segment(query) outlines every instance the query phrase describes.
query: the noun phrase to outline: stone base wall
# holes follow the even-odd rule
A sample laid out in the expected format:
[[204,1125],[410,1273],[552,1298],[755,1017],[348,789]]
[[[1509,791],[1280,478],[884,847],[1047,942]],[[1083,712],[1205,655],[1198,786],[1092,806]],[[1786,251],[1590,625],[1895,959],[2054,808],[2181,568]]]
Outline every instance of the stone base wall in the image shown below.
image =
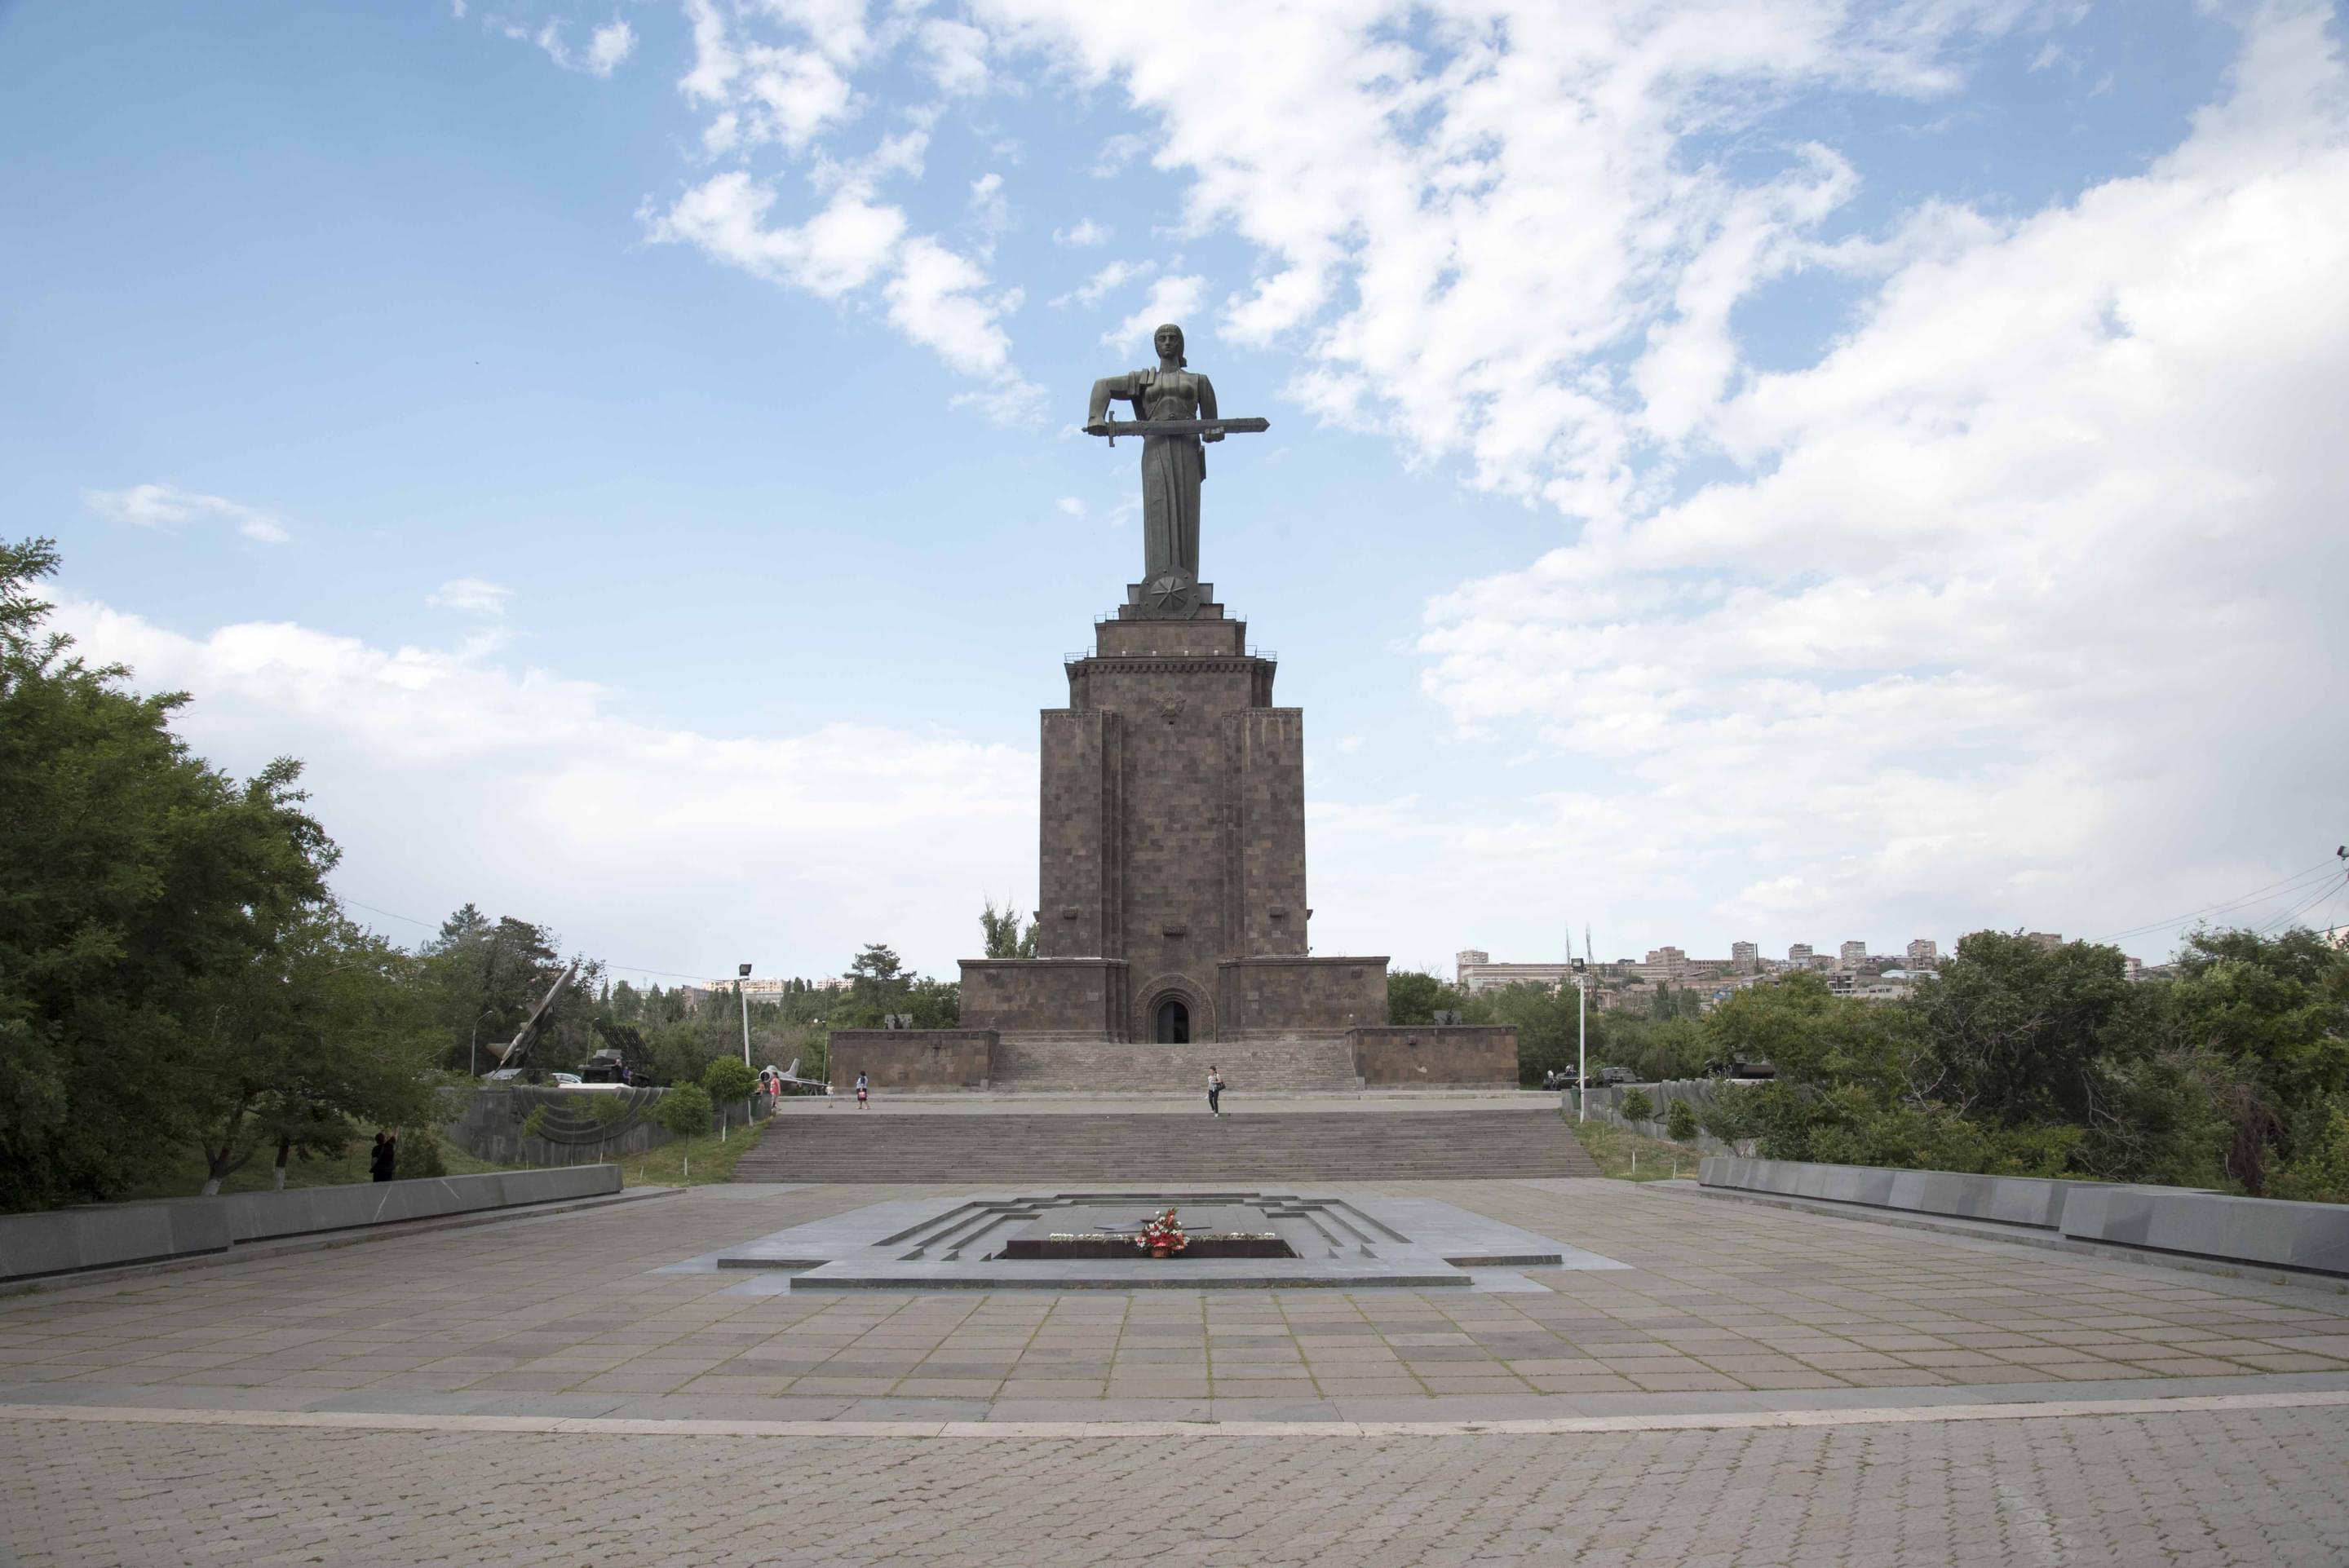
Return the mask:
[[851,1093],[859,1072],[864,1073],[874,1089],[937,1089],[988,1088],[998,1033],[992,1029],[888,1031],[835,1030],[829,1035],[829,1080],[836,1093]]
[[1356,1075],[1367,1088],[1516,1088],[1519,1079],[1516,1030],[1509,1026],[1373,1026],[1350,1031]]
[[1048,1037],[1125,1038],[1128,976],[1124,961],[1098,958],[1041,958],[1038,959],[967,959],[960,962],[960,1021],[966,1028]]
[[1338,1033],[1386,1025],[1386,956],[1374,956],[1257,957],[1226,961],[1217,965],[1220,1037],[1228,1039]]

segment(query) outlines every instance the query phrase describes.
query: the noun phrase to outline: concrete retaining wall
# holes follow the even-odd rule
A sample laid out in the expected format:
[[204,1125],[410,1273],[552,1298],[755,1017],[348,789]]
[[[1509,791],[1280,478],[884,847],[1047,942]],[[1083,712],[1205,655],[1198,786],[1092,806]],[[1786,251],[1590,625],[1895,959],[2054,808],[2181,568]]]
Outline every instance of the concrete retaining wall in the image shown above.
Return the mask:
[[2349,1205],[2288,1202],[2154,1188],[2083,1187],[2072,1194],[2061,1215],[2061,1233],[2075,1239],[2349,1276]]
[[0,1281],[227,1251],[232,1240],[227,1215],[216,1200],[194,1199],[81,1207],[24,1214],[0,1215]]
[[504,1172],[74,1208],[26,1214],[0,1215],[0,1282],[226,1252],[231,1244],[600,1195],[621,1190],[619,1168],[605,1165],[559,1170]]
[[1707,1158],[1698,1179],[1705,1186],[2014,1224],[2086,1242],[2160,1251],[2225,1262],[2349,1275],[2349,1206],[2237,1197],[2195,1190],[1727,1158]]
[[[1657,1140],[1679,1141],[1705,1154],[1736,1155],[1735,1147],[1702,1131],[1692,1140],[1671,1140],[1664,1120],[1673,1101],[1687,1101],[1702,1116],[1723,1089],[1723,1079],[1701,1078],[1588,1089],[1588,1116]],[[1654,1117],[1638,1121],[1624,1116],[1617,1108],[1621,1098],[1633,1088],[1646,1094],[1656,1110]],[[1744,1091],[1751,1086],[1733,1082],[1729,1087],[1733,1092]],[[1563,1101],[1570,1109],[1573,1105],[1573,1091],[1567,1090]]]

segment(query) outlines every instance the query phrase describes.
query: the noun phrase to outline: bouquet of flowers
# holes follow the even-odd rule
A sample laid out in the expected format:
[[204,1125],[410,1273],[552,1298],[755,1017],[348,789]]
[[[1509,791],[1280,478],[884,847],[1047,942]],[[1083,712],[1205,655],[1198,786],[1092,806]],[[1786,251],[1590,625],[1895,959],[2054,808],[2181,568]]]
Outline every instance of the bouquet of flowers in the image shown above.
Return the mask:
[[1143,1231],[1137,1239],[1140,1249],[1153,1256],[1163,1257],[1182,1252],[1188,1246],[1188,1239],[1178,1222],[1176,1209],[1171,1207],[1146,1221]]

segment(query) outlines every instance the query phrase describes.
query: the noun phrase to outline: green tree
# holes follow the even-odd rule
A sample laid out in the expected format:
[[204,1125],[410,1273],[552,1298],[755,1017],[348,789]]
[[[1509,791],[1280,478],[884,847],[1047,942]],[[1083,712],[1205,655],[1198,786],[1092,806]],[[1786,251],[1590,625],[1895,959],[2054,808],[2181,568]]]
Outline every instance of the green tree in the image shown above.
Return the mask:
[[1617,1103],[1618,1111],[1629,1120],[1644,1121],[1653,1119],[1654,1107],[1651,1098],[1642,1090],[1637,1088],[1627,1089]]
[[1035,957],[1038,932],[1037,921],[1031,915],[1023,930],[1019,911],[1009,907],[999,912],[988,898],[979,917],[982,927],[985,956],[993,959],[1024,959]]
[[2085,1125],[2106,1078],[2108,1026],[2122,1013],[2129,995],[2119,950],[2078,941],[2050,949],[2022,934],[1981,932],[1963,937],[1935,979],[1920,984],[1906,1009],[1922,1026],[1937,1072],[1920,1088],[1967,1119],[2003,1127],[2040,1124]]
[[242,965],[208,975],[191,985],[188,1030],[176,1079],[207,1164],[206,1193],[266,1148],[274,1148],[279,1185],[290,1154],[340,1155],[352,1135],[353,1121],[420,1130],[431,1120],[433,1092],[429,1063],[433,1048],[426,995],[414,983],[412,957],[326,907],[297,913],[267,948]]
[[701,1075],[701,1084],[714,1102],[726,1103],[750,1099],[757,1081],[755,1072],[738,1057],[730,1056],[716,1058],[708,1063]]
[[1675,1141],[1688,1143],[1696,1138],[1700,1130],[1699,1116],[1693,1106],[1684,1099],[1674,1099],[1667,1109],[1665,1122],[1669,1137]]
[[1387,1023],[1398,1026],[1432,1026],[1437,1010],[1458,1011],[1466,1016],[1468,1000],[1459,989],[1431,973],[1403,970],[1390,972],[1387,983]]
[[70,638],[43,630],[50,607],[31,591],[58,562],[53,542],[0,545],[0,1210],[105,1198],[165,1167],[192,1134],[194,1115],[182,1093],[192,1000],[209,982],[262,960],[302,911],[321,903],[335,850],[297,789],[299,764],[281,758],[242,785],[192,756],[169,727],[185,695],[136,696],[121,665],[92,667],[72,653]]
[[684,1083],[666,1089],[661,1096],[656,1113],[662,1125],[677,1137],[700,1136],[709,1132],[715,1109],[710,1093],[698,1083]]
[[901,1005],[910,988],[912,976],[903,968],[898,954],[883,943],[868,944],[850,964],[847,974],[850,983],[837,1007],[834,1027],[876,1027],[881,1024],[885,1014],[906,1010]]

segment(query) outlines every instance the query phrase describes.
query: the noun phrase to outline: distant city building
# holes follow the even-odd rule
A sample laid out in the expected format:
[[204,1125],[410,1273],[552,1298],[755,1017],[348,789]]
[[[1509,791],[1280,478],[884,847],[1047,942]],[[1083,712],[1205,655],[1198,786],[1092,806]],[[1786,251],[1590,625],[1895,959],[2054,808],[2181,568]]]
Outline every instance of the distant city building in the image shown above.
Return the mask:
[[1909,941],[1905,951],[1906,966],[1912,970],[1933,968],[1938,963],[1938,944],[1933,939],[1920,938]]
[[1644,961],[1633,969],[1634,975],[1651,983],[1671,983],[1685,980],[1692,967],[1684,950],[1670,945],[1649,951]]
[[1485,950],[1461,950],[1455,954],[1455,985],[1468,995],[1525,983],[1554,988],[1570,981],[1574,973],[1569,962],[1538,964],[1495,963]]
[[2060,934],[2044,932],[2032,932],[2027,934],[2027,940],[2048,951],[2056,950],[2064,944],[2064,940]]
[[1814,945],[1805,943],[1799,943],[1791,945],[1788,951],[1788,964],[1797,967],[1808,967],[1815,957]]
[[1857,969],[1867,966],[1868,955],[1865,941],[1853,940],[1842,942],[1838,954],[1841,966],[1847,969]]
[[1757,944],[1748,941],[1733,942],[1731,952],[1731,961],[1733,967],[1744,972],[1752,972],[1760,966],[1760,951]]
[[2144,979],[2145,967],[2138,958],[2124,955],[2124,976],[2126,980],[2133,982]]

